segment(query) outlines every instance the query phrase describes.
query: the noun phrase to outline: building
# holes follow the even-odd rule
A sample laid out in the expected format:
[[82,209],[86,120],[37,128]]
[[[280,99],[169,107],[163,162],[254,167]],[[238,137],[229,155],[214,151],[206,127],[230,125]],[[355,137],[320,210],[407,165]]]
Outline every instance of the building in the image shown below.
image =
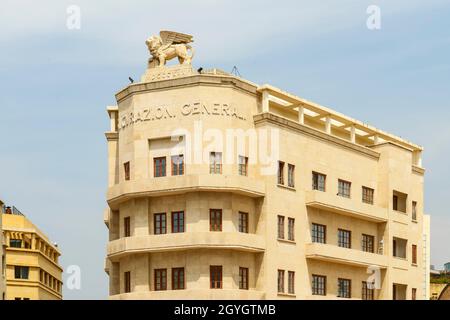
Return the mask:
[[[104,220],[110,231],[105,268],[110,280],[110,299],[429,299],[429,218],[423,211],[423,189],[424,169],[421,162],[422,147],[322,106],[268,85],[259,85],[219,70],[194,69],[187,62],[178,66],[165,66],[165,60],[153,46],[154,37],[146,42],[153,56],[141,81],[130,84],[116,94],[117,106],[107,107],[111,128],[107,133],[109,182]],[[159,43],[169,44],[162,32]]]
[[444,264],[444,272],[446,273],[450,273],[450,262],[448,262]]
[[[0,255],[1,259],[0,268],[0,300],[5,300],[6,296],[6,268],[5,245],[4,238],[2,230],[2,223],[1,214],[0,217]],[[4,203],[0,200],[0,209],[3,208]]]
[[446,269],[448,263],[444,265],[444,269],[439,271],[434,269],[433,267],[430,271],[430,300],[450,300],[450,273]]
[[16,207],[5,207],[2,211],[3,231],[6,247],[6,300],[62,300],[62,268],[59,263],[59,258],[61,254],[57,246],[51,243],[47,236],[42,232],[25,216]]

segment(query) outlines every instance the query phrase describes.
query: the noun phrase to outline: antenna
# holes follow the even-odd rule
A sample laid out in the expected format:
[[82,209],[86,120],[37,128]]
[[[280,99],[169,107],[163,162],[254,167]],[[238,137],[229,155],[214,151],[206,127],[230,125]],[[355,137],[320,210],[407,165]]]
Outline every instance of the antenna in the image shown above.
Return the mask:
[[237,67],[235,66],[234,66],[231,72],[231,74],[236,75],[234,76],[242,77]]

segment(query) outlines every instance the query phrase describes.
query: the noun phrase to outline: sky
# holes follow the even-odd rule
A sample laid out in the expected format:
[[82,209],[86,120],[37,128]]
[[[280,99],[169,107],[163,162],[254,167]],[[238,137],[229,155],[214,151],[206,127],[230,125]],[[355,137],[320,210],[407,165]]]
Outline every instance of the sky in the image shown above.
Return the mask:
[[[64,299],[106,299],[108,294],[108,279],[103,269],[108,230],[103,222],[107,181],[107,153],[104,132],[108,130],[109,122],[105,107],[116,104],[114,94],[128,84],[128,76],[138,80],[145,70],[148,57],[145,39],[163,29],[179,31],[194,35],[195,56],[194,67],[219,68],[230,72],[236,65],[242,77],[259,84],[268,83],[294,94],[323,105],[424,146],[423,165],[426,169],[425,188],[425,211],[432,216],[432,263],[438,268],[450,260],[450,210],[447,205],[450,194],[450,128],[448,121],[450,114],[450,2],[442,0],[424,0],[369,1],[363,0],[281,1],[151,1],[3,0],[0,15],[0,148],[0,198],[21,210],[62,249],[62,266],[77,265],[81,270],[81,290],[64,289]],[[366,11],[369,5],[378,5],[381,13],[380,29],[368,30],[366,23],[369,15]],[[69,29],[67,8],[75,4],[80,10],[80,29]]]

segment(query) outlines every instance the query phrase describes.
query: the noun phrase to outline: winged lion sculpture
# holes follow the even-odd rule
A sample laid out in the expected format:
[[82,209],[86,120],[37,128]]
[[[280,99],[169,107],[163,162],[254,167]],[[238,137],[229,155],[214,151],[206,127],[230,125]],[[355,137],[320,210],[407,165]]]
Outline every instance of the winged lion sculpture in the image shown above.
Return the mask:
[[193,36],[186,34],[170,31],[160,31],[161,34],[152,36],[146,40],[146,44],[150,53],[152,56],[149,60],[149,67],[152,68],[166,65],[167,61],[178,57],[179,64],[191,64],[194,53],[193,47],[188,44],[193,42]]

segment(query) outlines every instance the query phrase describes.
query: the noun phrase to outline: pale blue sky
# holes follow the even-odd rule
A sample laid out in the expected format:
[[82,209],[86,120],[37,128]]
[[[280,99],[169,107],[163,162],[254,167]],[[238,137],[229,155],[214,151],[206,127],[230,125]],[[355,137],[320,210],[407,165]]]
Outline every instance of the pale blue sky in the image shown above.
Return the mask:
[[[144,71],[148,54],[144,42],[146,38],[162,29],[176,30],[193,34],[196,48],[195,67],[217,67],[229,72],[235,64],[243,77],[260,84],[268,83],[425,146],[424,165],[426,169],[426,211],[432,215],[432,263],[439,266],[450,260],[450,221],[448,203],[450,192],[450,127],[447,122],[450,117],[450,2],[442,0],[350,1],[248,1],[238,4],[234,1],[106,1],[24,1],[3,1],[0,16],[0,89],[0,145],[2,150],[0,160],[0,197],[24,212],[62,248],[62,265],[78,264],[82,271],[82,291],[65,290],[65,299],[104,298],[108,295],[107,278],[103,270],[107,232],[102,220],[106,187],[106,143],[103,133],[109,128],[105,106],[115,104],[114,94],[128,84],[128,76],[138,79]],[[366,28],[366,7],[372,4],[379,5],[382,13],[381,30],[371,31]],[[66,9],[71,3],[81,7],[81,30],[66,29]]]

